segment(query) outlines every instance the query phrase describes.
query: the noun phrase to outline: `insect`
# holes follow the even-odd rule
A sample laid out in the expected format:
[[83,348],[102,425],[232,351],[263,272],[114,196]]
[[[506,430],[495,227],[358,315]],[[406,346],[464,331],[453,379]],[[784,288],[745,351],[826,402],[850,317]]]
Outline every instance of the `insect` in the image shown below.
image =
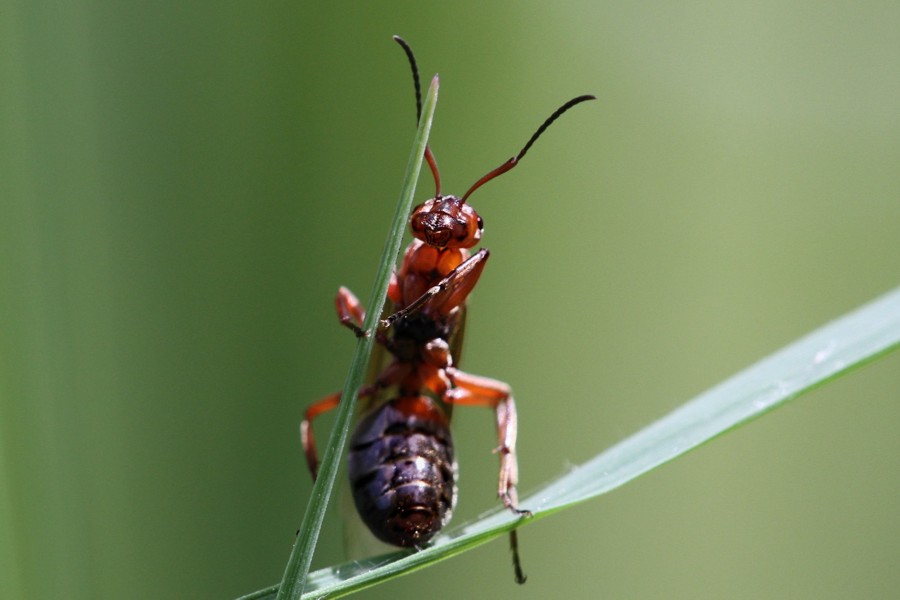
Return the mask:
[[[403,548],[424,546],[450,519],[457,500],[457,466],[449,423],[454,405],[483,406],[495,411],[500,462],[497,494],[506,508],[523,517],[531,513],[518,507],[517,494],[518,470],[516,454],[517,414],[511,388],[504,382],[460,371],[458,365],[465,320],[466,300],[479,279],[490,254],[486,248],[470,253],[482,236],[483,222],[467,200],[479,187],[516,166],[547,127],[571,107],[595,97],[584,94],[565,103],[548,117],[517,154],[476,181],[462,197],[442,194],[438,167],[429,147],[424,154],[435,181],[435,197],[414,208],[409,221],[413,239],[398,270],[393,274],[387,294],[392,304],[374,335],[387,361],[378,367],[374,382],[360,389],[361,418],[350,439],[348,472],[356,509],[372,533],[380,540]],[[339,405],[340,391],[318,401],[308,408],[301,426],[302,445],[314,480],[319,465],[311,423],[317,416]],[[350,290],[341,287],[335,301],[339,322],[361,336],[365,310]],[[421,117],[421,92],[417,66],[411,47],[399,37],[395,38],[407,55],[413,74],[417,106],[417,119]],[[518,558],[516,532],[511,530],[511,543],[517,580],[524,582]]]

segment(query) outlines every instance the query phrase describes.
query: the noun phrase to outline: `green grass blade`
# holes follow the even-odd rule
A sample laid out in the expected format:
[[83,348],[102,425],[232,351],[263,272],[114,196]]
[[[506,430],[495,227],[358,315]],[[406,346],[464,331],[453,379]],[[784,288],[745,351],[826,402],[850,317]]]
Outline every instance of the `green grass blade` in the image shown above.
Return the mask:
[[[690,401],[661,419],[523,499],[519,505],[532,510],[536,519],[608,492],[722,434],[854,369],[874,360],[900,346],[900,287],[872,302],[826,325],[757,363]],[[306,598],[338,597],[445,559],[487,542],[519,524],[518,519],[507,511],[499,510],[478,521],[466,525],[438,538],[433,545],[419,552],[403,551],[323,569],[310,574]],[[271,598],[277,589],[272,587],[244,597],[240,600]]]
[[[345,383],[335,422],[323,456],[318,477],[313,488],[309,503],[277,593],[277,600],[297,600],[307,586],[307,577],[347,437],[358,394],[374,345],[374,334],[358,339]],[[364,330],[374,331],[385,302],[392,269],[399,251],[402,237],[410,210],[430,131],[438,93],[438,79],[435,75],[426,95],[419,124],[411,152],[398,203],[381,259],[364,324]],[[277,588],[272,588],[273,595]]]

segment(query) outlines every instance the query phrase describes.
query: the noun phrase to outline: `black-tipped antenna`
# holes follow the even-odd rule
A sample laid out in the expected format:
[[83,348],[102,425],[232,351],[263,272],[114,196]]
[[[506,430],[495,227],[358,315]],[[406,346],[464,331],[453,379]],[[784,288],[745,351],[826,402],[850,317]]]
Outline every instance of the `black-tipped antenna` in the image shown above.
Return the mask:
[[478,188],[489,181],[510,170],[517,165],[538,138],[555,120],[572,107],[582,102],[597,99],[592,95],[583,95],[572,99],[561,106],[549,116],[531,137],[517,155],[511,158],[497,168],[486,174],[473,185],[469,189],[462,198],[463,203]]
[[421,116],[421,110],[422,106],[420,80],[416,61],[412,50],[408,43],[402,38],[394,34],[393,39],[402,47],[406,54],[409,61],[413,76],[416,99],[416,114],[417,124]]
[[[421,116],[422,105],[420,79],[417,64],[412,50],[408,43],[400,36],[394,35],[393,39],[402,47],[406,54],[409,61],[413,76],[416,99],[416,113],[417,125]],[[436,190],[435,197],[439,197],[441,187],[439,174],[435,159],[431,151],[429,146],[426,146],[424,156],[432,172],[435,182]]]

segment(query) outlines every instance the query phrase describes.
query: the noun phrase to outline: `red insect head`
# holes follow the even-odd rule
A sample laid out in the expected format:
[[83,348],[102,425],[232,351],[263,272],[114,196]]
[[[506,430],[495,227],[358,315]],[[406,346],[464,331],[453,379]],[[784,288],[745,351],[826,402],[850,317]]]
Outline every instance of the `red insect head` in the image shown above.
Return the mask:
[[471,248],[479,242],[483,229],[483,222],[472,207],[455,196],[438,196],[416,207],[410,218],[410,228],[413,236],[431,246],[442,248]]

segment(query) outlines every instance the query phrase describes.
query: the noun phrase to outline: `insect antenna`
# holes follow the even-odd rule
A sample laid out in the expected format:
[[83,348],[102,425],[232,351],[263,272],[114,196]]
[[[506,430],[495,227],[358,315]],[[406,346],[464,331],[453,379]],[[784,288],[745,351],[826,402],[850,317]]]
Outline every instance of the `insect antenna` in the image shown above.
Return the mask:
[[517,155],[514,156],[498,167],[485,175],[474,184],[470,188],[462,198],[463,203],[478,188],[489,181],[510,170],[517,165],[538,138],[555,120],[572,107],[582,102],[597,99],[592,95],[583,95],[572,99],[561,106],[548,117],[531,137]]
[[[420,79],[417,64],[412,49],[404,39],[396,35],[392,38],[402,47],[406,54],[409,61],[413,76],[416,99],[416,111],[417,125],[421,116],[422,103]],[[440,192],[441,186],[440,181],[440,177],[434,156],[429,146],[426,146],[424,156],[432,172],[435,182],[436,190],[435,197],[440,197]]]

